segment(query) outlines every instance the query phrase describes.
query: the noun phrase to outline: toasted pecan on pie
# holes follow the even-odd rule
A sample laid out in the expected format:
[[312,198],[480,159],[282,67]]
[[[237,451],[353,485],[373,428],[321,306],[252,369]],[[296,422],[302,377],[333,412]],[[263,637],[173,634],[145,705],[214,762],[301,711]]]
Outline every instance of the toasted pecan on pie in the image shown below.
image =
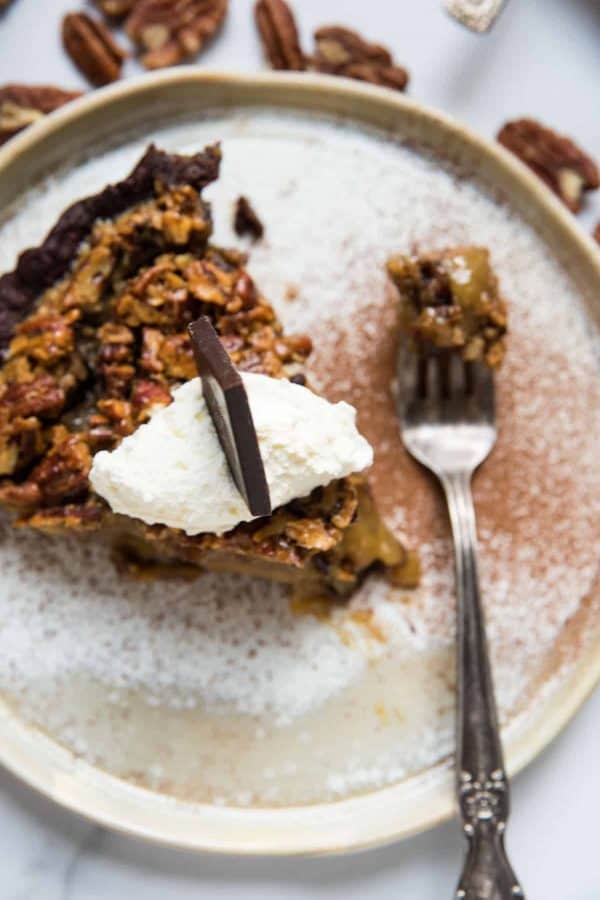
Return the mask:
[[426,352],[433,349],[456,350],[467,361],[482,360],[491,367],[499,366],[504,356],[507,325],[507,313],[506,304],[499,291],[498,280],[491,266],[488,249],[482,247],[471,246],[453,248],[418,256],[397,255],[389,259],[387,267],[389,275],[399,291],[402,303],[401,312],[402,329],[414,341],[416,346]]
[[0,504],[13,512],[15,525],[54,532],[94,530],[112,542],[116,558],[132,573],[188,574],[202,568],[243,572],[341,596],[349,594],[371,568],[380,567],[394,583],[409,585],[417,580],[416,558],[395,539],[378,516],[366,480],[360,474],[337,480],[275,510],[271,516],[240,525],[224,535],[202,534],[191,536],[166,526],[148,526],[141,521],[114,513],[91,489],[88,478],[93,456],[99,449],[111,449],[147,419],[153,407],[170,403],[172,389],[197,374],[186,326],[200,315],[208,315],[237,368],[276,377],[303,380],[302,367],[312,347],[309,337],[285,335],[271,305],[262,296],[244,267],[244,254],[210,245],[211,215],[201,190],[218,176],[220,152],[216,146],[190,157],[170,155],[151,146],[127,179],[73,205],[60,218],[42,245],[22,254],[14,271],[0,278],[0,347],[5,357],[0,373]]

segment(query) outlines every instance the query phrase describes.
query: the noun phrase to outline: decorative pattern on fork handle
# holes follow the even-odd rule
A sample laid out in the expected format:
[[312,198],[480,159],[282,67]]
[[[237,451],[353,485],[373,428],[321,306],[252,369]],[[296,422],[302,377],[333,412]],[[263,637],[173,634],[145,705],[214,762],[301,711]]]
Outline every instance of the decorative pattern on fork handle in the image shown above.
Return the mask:
[[467,900],[510,900],[523,897],[522,891],[504,851],[503,835],[508,813],[508,786],[504,772],[499,770],[487,781],[472,781],[468,772],[461,773],[462,786],[458,786],[459,804],[465,833],[469,841],[469,850],[461,878],[455,896]]

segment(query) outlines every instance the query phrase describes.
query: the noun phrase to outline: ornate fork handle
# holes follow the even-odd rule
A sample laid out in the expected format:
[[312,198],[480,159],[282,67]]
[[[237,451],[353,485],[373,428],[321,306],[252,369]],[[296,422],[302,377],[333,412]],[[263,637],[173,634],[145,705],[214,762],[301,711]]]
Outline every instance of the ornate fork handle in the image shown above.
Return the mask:
[[455,546],[458,603],[457,638],[458,718],[456,760],[458,805],[469,847],[456,896],[468,900],[505,900],[524,896],[508,860],[504,848],[504,832],[509,812],[509,789],[505,772],[480,597],[477,560],[477,543],[475,513],[471,493],[471,472],[463,471],[442,476],[441,480],[446,494]]

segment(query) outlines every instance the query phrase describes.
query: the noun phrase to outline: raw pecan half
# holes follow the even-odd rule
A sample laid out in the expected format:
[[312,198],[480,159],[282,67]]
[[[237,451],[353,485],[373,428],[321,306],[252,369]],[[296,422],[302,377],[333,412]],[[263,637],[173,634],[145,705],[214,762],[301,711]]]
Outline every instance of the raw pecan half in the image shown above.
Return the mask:
[[107,17],[112,18],[121,18],[129,13],[135,4],[136,0],[96,0],[96,4]]
[[555,192],[570,210],[577,212],[581,209],[583,192],[596,189],[600,186],[600,173],[596,162],[590,157],[568,137],[561,135],[531,119],[524,118],[505,124],[497,135],[498,141],[522,160]]
[[62,34],[64,47],[76,66],[91,83],[98,87],[119,79],[123,62],[128,55],[115,41],[105,25],[84,13],[72,13],[66,15],[63,20]]
[[17,133],[42,117],[81,95],[80,91],[68,91],[52,86],[42,85],[38,86],[17,84],[8,84],[0,88],[0,145]]
[[316,70],[323,73],[339,75],[404,91],[409,79],[408,72],[402,67],[394,63],[392,56],[388,49],[380,45],[368,42],[359,33],[347,28],[335,25],[321,27],[314,32],[316,50],[311,62]]
[[236,203],[234,218],[234,231],[240,236],[248,235],[256,239],[260,239],[264,233],[264,226],[248,199],[244,196],[240,196]]
[[349,64],[340,74],[349,78],[402,91],[406,88],[409,78],[407,71],[402,67],[397,65],[387,66],[375,66],[371,64],[363,63]]
[[257,0],[255,8],[255,19],[262,41],[265,55],[273,68],[279,70],[301,71],[306,68],[305,58],[300,45],[298,30],[294,16],[285,0]]
[[153,69],[172,65],[198,53],[203,46],[214,36],[223,23],[228,7],[228,0],[137,0],[125,24],[125,28],[129,36],[143,51],[141,60],[146,68]]
[[349,64],[360,63],[388,66],[392,65],[392,57],[389,51],[383,46],[367,42],[356,32],[342,26],[323,26],[314,32],[314,38],[316,45],[316,53],[314,61],[321,71],[337,73]]

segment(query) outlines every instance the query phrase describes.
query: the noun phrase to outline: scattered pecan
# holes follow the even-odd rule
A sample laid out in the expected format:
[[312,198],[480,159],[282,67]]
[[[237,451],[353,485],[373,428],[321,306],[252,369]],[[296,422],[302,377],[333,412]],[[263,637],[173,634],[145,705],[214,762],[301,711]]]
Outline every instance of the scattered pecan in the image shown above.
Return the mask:
[[383,46],[367,42],[356,32],[342,26],[323,26],[314,32],[314,38],[316,45],[316,53],[314,61],[321,71],[336,74],[340,73],[347,65],[364,63],[380,66],[392,66],[392,57],[389,51]]
[[596,241],[600,244],[600,221],[599,221],[593,233],[593,235]]
[[66,15],[63,20],[62,34],[64,47],[76,66],[91,83],[97,86],[101,86],[117,80],[120,76],[122,65],[127,55],[125,51],[118,45],[105,25],[85,13],[72,13]]
[[255,7],[255,19],[262,41],[265,54],[273,68],[279,70],[291,70],[300,71],[306,69],[305,58],[300,45],[298,31],[294,15],[285,0],[257,0]]
[[107,17],[112,18],[121,18],[128,14],[132,9],[136,2],[136,0],[96,0],[96,4]]
[[81,95],[80,91],[67,91],[53,86],[41,85],[8,84],[0,88],[0,145],[17,133],[44,116]]
[[234,215],[234,231],[240,236],[248,235],[256,239],[262,238],[264,231],[264,226],[248,199],[244,196],[240,196],[236,203]]
[[577,212],[581,209],[583,192],[596,189],[600,186],[600,171],[597,164],[580,148],[570,139],[555,132],[534,120],[525,118],[505,124],[497,135],[498,141],[522,160],[555,192],[570,210]]
[[341,74],[345,77],[401,91],[405,89],[409,79],[407,71],[403,68],[396,65],[381,67],[365,63],[356,63],[346,66]]
[[340,26],[326,26],[316,30],[314,36],[316,51],[311,61],[312,65],[317,71],[346,77],[392,88],[401,91],[405,89],[409,79],[407,71],[402,67],[394,63],[391,53],[383,46],[366,41],[361,35],[350,29]]
[[172,65],[198,53],[201,49],[216,33],[223,23],[228,7],[228,0],[136,0],[125,24],[125,28],[129,36],[143,51],[142,62],[146,68],[153,69]]

